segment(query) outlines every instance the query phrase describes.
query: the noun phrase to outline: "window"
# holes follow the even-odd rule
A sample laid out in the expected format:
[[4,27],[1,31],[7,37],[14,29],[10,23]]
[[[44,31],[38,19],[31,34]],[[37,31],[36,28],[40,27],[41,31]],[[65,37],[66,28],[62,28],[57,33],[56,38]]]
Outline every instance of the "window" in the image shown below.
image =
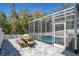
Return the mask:
[[47,32],[52,32],[52,20],[48,20],[47,23]]
[[63,22],[65,19],[65,17],[61,17],[59,18],[55,18],[55,22]]
[[64,24],[56,24],[55,27],[55,31],[65,30],[64,29]]
[[42,23],[42,32],[45,32],[45,20],[43,20]]
[[73,29],[74,27],[74,21],[66,21],[66,29]]
[[35,21],[35,33],[38,33],[38,21]]
[[66,20],[74,19],[74,15],[68,15],[70,16],[66,16]]
[[41,30],[41,21],[39,21],[38,24],[38,31],[40,34]]
[[64,25],[62,24],[61,23],[60,30],[64,30]]
[[55,43],[59,44],[64,45],[64,38],[60,37],[55,37]]
[[33,33],[33,23],[34,22],[30,23],[30,33]]
[[79,20],[77,20],[77,28],[79,28]]

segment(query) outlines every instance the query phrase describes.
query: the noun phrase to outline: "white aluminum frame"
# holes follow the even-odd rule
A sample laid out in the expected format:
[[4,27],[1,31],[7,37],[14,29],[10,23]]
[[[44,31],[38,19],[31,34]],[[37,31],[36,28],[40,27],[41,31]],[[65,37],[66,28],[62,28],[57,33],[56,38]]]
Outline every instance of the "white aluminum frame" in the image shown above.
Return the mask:
[[[30,23],[32,22],[34,22],[33,24],[33,32],[34,34],[38,34],[39,35],[43,34],[43,35],[47,35],[42,33],[42,21],[52,16],[52,19],[51,20],[55,22],[55,19],[59,18],[64,17],[65,19],[63,23],[64,23],[64,48],[66,48],[66,36],[68,35],[66,34],[66,21],[70,21],[65,18],[70,15],[75,15],[75,19],[71,19],[71,20],[75,20],[75,23],[74,23],[74,37],[75,37],[75,44],[74,44],[75,45],[74,48],[76,50],[77,49],[77,22],[76,22],[76,8],[75,8],[76,6],[65,9],[64,10],[45,16],[38,19],[31,21]],[[40,33],[35,33],[35,21],[40,21],[41,23],[40,26],[41,26]],[[54,31],[53,30],[51,35],[54,35],[55,36],[55,25],[56,23],[54,23],[52,22],[52,25],[54,25],[54,28],[52,27],[52,29],[54,29]],[[60,16],[60,17],[54,17],[60,15],[64,14],[64,16]],[[67,13],[74,12],[75,11],[75,13],[71,13],[71,14],[67,15]],[[47,20],[45,21],[45,25],[47,23]],[[55,43],[55,37],[54,37],[54,43]],[[45,32],[47,31],[47,29],[45,29]],[[30,30],[30,27],[29,27],[29,30]],[[29,32],[30,34],[33,34]],[[50,34],[48,33],[49,36]],[[63,12],[61,13],[61,12]],[[46,28],[46,26],[45,27]],[[49,19],[48,19],[49,20]],[[58,23],[57,23],[58,24]],[[30,26],[30,25],[29,25]]]

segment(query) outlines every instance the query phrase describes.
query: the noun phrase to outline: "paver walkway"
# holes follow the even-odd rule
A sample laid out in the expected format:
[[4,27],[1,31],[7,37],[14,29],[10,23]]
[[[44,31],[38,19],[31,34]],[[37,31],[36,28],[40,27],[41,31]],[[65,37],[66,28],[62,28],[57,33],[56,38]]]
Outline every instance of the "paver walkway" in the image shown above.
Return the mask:
[[10,39],[6,40],[2,43],[4,43],[2,47],[3,47],[1,53],[1,55],[6,56],[21,56],[19,55],[24,56],[75,56],[75,54],[63,49],[61,49],[52,45],[50,45],[46,43],[38,41],[34,41],[38,44],[34,47],[36,48],[25,47],[27,48],[20,48],[20,47],[15,41],[15,39]]

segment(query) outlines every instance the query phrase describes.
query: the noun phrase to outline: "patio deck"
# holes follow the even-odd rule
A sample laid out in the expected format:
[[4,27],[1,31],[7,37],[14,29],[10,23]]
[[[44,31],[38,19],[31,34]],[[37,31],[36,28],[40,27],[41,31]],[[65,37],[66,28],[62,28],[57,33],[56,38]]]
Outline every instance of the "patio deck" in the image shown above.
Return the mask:
[[27,48],[20,48],[20,47],[15,41],[15,39],[10,39],[6,40],[2,43],[4,43],[2,46],[1,54],[0,55],[3,56],[75,56],[75,54],[63,49],[58,48],[52,45],[50,45],[46,43],[38,41],[34,41],[38,44],[34,47],[36,48],[25,47]]

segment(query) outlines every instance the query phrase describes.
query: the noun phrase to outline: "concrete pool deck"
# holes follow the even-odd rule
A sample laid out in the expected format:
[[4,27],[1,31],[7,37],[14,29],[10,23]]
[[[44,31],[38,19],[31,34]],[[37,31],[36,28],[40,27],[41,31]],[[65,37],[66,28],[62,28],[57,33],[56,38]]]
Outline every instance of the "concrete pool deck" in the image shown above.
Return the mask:
[[9,39],[7,40],[6,40],[2,43],[4,43],[2,47],[1,54],[0,55],[3,56],[77,56],[75,54],[63,49],[61,49],[52,45],[50,45],[46,43],[38,41],[34,41],[38,44],[33,48],[28,47],[24,48],[20,48],[20,46],[16,43],[15,39]]

